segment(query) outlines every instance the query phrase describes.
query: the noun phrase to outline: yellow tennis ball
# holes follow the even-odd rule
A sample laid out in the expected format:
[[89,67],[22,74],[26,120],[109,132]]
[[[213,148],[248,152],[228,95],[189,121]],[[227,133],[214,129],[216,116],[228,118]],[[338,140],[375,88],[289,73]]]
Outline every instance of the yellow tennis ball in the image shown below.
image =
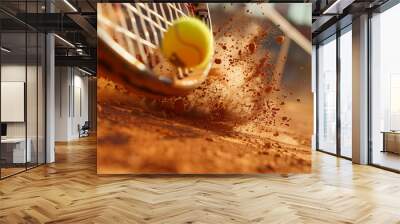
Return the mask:
[[213,54],[213,37],[209,28],[199,19],[192,17],[182,17],[173,22],[173,23],[167,30],[162,41],[162,51],[164,56],[172,63],[179,67],[194,68],[203,67],[207,65],[211,59]]

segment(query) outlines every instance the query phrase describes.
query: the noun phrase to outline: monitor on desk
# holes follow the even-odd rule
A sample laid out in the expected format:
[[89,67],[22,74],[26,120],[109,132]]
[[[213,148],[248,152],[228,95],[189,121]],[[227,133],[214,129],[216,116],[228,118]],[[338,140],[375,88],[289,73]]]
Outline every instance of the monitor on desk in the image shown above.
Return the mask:
[[1,136],[2,138],[7,136],[7,124],[5,123],[1,123]]

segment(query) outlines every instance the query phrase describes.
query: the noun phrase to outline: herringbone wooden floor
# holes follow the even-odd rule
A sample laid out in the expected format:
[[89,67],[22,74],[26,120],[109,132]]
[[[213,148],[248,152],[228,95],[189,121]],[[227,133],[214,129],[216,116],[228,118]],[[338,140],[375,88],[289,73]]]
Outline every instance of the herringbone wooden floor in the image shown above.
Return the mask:
[[96,142],[94,138],[86,138],[85,140],[57,145],[57,163],[40,167],[7,179],[0,181],[0,223],[164,223],[374,223],[400,223],[400,175],[381,170],[373,167],[353,165],[348,161],[320,153],[313,153],[313,173],[305,175],[236,175],[220,176],[184,175],[132,176],[96,176]]

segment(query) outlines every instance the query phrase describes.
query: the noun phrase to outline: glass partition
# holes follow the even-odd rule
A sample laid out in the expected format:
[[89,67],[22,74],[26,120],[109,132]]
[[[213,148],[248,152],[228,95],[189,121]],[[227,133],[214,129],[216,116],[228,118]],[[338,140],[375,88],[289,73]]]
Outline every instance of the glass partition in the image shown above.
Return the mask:
[[31,162],[31,152],[26,140],[27,136],[26,115],[26,92],[27,88],[26,83],[27,68],[26,63],[27,59],[26,36],[26,32],[1,33],[1,45],[2,49],[1,66],[1,108],[1,127],[2,131],[1,142],[1,157],[2,161],[1,172],[2,178],[26,170],[26,162]]
[[[0,23],[0,49],[1,53],[0,62],[0,91],[1,95],[0,100],[1,141],[0,148],[0,177],[1,179],[37,166],[38,165],[45,163],[45,92],[45,61],[46,57],[45,46],[46,42],[45,35],[38,30],[6,14],[0,12],[0,19],[7,20],[7,23]],[[33,13],[43,12],[44,1],[8,1],[6,2],[0,1],[0,7],[4,7],[22,15],[24,12]]]
[[38,87],[37,89],[38,81],[38,47],[37,49],[38,41],[38,36],[36,32],[28,32],[27,35],[27,78],[26,82],[27,94],[26,102],[27,120],[27,150],[30,151],[29,155],[30,157],[27,166],[28,168],[33,167],[37,165],[38,155],[38,141],[37,137],[38,127],[38,100],[37,102],[38,94]]
[[45,76],[46,55],[45,48],[46,41],[44,33],[38,33],[38,63],[37,67],[38,71],[37,78],[37,103],[38,101],[37,110],[37,127],[38,131],[37,136],[37,146],[38,152],[37,161],[39,165],[45,163],[46,156],[45,149],[46,145],[45,144],[45,105],[45,101],[46,97],[45,95],[46,91],[45,90],[46,86],[45,81],[46,81]]

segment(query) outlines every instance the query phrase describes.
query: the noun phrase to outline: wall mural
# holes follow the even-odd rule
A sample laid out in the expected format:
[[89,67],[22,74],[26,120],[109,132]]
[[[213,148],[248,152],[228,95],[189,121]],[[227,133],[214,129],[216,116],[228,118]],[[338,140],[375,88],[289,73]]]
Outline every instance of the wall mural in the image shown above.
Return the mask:
[[159,173],[199,174],[260,173],[302,173],[311,171],[311,139],[313,127],[313,96],[311,90],[311,3],[286,4],[250,3],[233,4],[229,3],[148,3],[98,3],[99,66],[98,71],[98,124],[97,170],[99,174],[136,174]]

